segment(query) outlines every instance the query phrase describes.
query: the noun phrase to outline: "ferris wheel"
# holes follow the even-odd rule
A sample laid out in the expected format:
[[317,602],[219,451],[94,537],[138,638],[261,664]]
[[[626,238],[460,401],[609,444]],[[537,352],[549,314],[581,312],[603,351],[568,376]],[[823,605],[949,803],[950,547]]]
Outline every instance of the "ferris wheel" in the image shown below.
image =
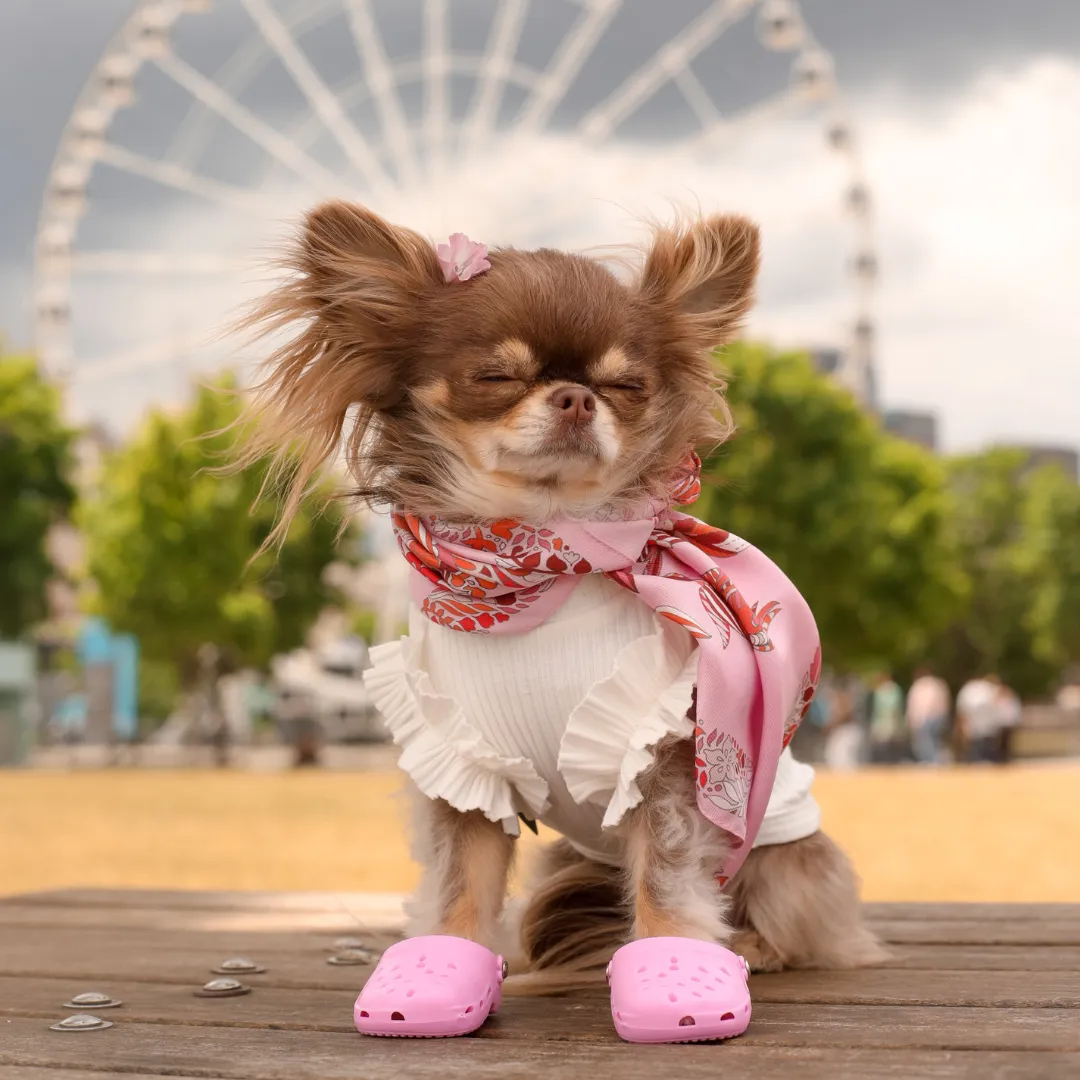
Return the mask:
[[[873,334],[872,296],[877,270],[870,195],[854,127],[840,95],[832,59],[793,0],[396,0],[140,0],[100,58],[63,131],[45,192],[36,239],[35,345],[46,370],[65,382],[80,414],[106,413],[126,391],[141,405],[172,399],[194,374],[236,360],[211,334],[246,299],[266,286],[252,270],[254,254],[272,255],[289,223],[320,197],[346,196],[435,237],[462,230],[491,244],[582,248],[625,240],[628,213],[662,214],[673,201],[756,213],[765,226],[764,334],[782,330],[839,346],[839,376],[860,396],[866,396]],[[797,317],[803,297],[826,282],[829,296],[801,326]],[[770,296],[796,295],[769,324]],[[759,213],[753,200],[767,188],[773,201]],[[788,249],[768,247],[773,236],[794,238]]]

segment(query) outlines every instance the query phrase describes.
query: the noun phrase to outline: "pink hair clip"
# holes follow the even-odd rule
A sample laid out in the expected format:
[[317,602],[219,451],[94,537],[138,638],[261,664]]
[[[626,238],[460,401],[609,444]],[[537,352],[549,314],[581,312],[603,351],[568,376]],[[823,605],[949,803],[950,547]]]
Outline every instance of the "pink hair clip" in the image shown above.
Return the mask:
[[441,244],[437,246],[437,256],[442,267],[445,281],[450,282],[454,280],[465,281],[490,269],[491,265],[487,258],[487,249],[484,244],[473,242],[462,232],[450,235],[449,244]]

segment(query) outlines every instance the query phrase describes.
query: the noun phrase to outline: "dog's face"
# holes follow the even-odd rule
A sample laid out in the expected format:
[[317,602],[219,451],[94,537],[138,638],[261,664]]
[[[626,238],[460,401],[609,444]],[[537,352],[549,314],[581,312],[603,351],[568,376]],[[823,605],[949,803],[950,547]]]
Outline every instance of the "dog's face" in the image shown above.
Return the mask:
[[710,352],[733,336],[750,305],[758,258],[757,229],[743,218],[721,216],[657,234],[637,281],[625,285],[598,261],[554,251],[493,250],[490,270],[467,281],[445,282],[433,246],[416,234],[390,225],[361,207],[331,202],[311,213],[298,253],[299,278],[271,298],[264,317],[278,326],[302,316],[304,331],[276,355],[262,392],[275,440],[303,438],[312,468],[332,453],[351,415],[354,427],[345,434],[348,461],[363,495],[417,512],[466,519],[514,517],[538,521],[562,514],[587,515],[628,504],[647,493],[660,492],[690,448],[726,435]]

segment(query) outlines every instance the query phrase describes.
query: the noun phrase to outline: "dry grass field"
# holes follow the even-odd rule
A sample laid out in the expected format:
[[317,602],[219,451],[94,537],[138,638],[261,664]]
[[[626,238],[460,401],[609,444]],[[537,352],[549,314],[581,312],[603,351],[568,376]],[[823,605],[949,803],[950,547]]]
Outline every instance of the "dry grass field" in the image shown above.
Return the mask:
[[[408,856],[398,778],[392,773],[327,772],[265,773],[200,770],[119,770],[103,771],[33,771],[0,773],[0,894],[72,886],[371,891],[401,891],[412,887],[416,874]],[[1080,901],[1080,762],[1009,768],[867,770],[856,774],[820,774],[816,789],[828,831],[850,852],[862,876],[866,899],[901,901]]]

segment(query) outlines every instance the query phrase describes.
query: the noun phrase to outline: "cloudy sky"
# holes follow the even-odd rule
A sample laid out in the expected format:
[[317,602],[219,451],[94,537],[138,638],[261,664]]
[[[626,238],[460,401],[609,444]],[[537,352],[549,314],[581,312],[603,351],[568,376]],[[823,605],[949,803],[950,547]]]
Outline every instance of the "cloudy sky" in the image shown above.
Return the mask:
[[[835,59],[840,84],[852,107],[873,200],[881,277],[875,300],[878,382],[884,405],[936,410],[948,449],[1005,441],[1080,443],[1080,332],[1074,314],[1080,267],[1080,3],[1057,0],[803,0],[807,22]],[[765,228],[766,266],[756,332],[785,344],[828,343],[841,335],[853,296],[842,272],[853,235],[837,206],[849,172],[821,143],[821,115],[768,115],[719,146],[670,142],[685,133],[685,101],[661,90],[606,143],[598,146],[562,135],[706,5],[704,0],[628,0],[550,121],[556,133],[480,145],[484,154],[450,156],[431,180],[370,199],[392,217],[435,233],[459,226],[490,242],[529,242],[522,221],[578,243],[633,239],[633,218],[676,204],[751,211]],[[31,343],[32,248],[41,193],[60,134],[83,83],[132,5],[128,0],[2,0],[0,27],[0,332],[14,348]],[[122,358],[153,354],[154,340],[202,341],[205,320],[252,289],[247,271],[229,271],[236,279],[153,279],[143,275],[80,279],[72,298],[78,363],[120,362],[120,370],[78,386],[82,409],[125,425],[147,401],[175,398],[190,372],[173,357],[124,369]],[[220,257],[273,243],[252,216],[143,181],[125,185],[97,168],[76,249],[162,250],[185,258]],[[110,138],[150,158],[171,154],[201,175],[266,198],[276,229],[315,196],[283,171],[254,164],[250,146],[218,124],[200,145],[183,120],[191,103],[156,71],[140,74],[138,106],[119,115]],[[747,23],[700,56],[694,74],[726,115],[759,106],[782,91],[786,59],[756,48]],[[332,177],[349,174],[348,162],[287,77],[270,66],[236,97],[295,142]],[[215,73],[250,28],[237,0],[216,0],[210,15],[185,17],[175,30],[176,53],[199,72]],[[533,0],[517,58],[543,69],[577,9],[569,0]],[[350,36],[333,20],[301,41],[333,88],[347,87],[357,63]],[[374,0],[390,50],[409,54],[418,26],[400,13],[417,4]],[[496,0],[451,0],[461,35],[482,34]],[[354,96],[353,118],[363,130],[365,102]],[[297,0],[272,0],[283,13],[298,10]]]

